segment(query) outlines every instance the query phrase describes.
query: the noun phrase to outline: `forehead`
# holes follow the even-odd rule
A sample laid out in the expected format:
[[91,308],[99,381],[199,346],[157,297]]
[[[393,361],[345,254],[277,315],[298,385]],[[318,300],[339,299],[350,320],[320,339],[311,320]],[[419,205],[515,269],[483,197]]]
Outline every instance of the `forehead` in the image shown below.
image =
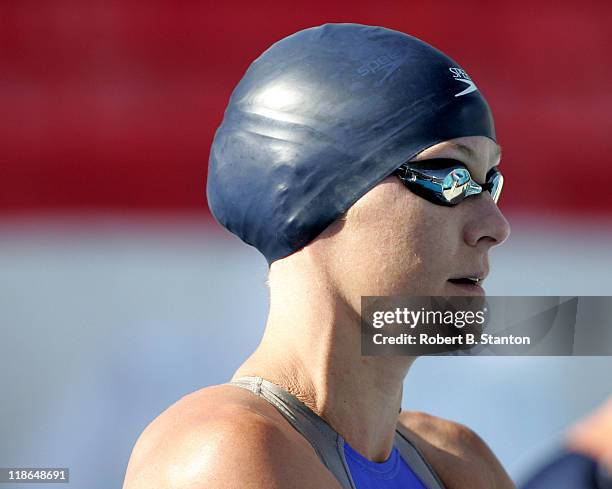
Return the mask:
[[435,158],[449,158],[456,159],[464,163],[471,169],[485,171],[499,164],[501,157],[501,147],[491,139],[483,136],[472,136],[468,137],[457,138],[436,144],[424,150],[412,159],[412,161],[417,161]]

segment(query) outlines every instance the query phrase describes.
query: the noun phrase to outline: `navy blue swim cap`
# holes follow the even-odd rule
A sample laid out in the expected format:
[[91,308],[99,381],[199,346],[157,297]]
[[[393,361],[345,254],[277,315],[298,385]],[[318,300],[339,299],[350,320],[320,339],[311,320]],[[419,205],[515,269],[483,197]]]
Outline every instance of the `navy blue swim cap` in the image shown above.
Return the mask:
[[263,253],[269,264],[304,247],[365,194],[404,163],[426,148],[443,141],[463,136],[485,136],[495,140],[495,130],[489,106],[465,71],[451,58],[417,38],[386,28],[354,24],[327,24],[300,31],[275,43],[252,63],[232,94],[221,125],[216,132],[210,155],[207,188],[209,207],[220,224]]

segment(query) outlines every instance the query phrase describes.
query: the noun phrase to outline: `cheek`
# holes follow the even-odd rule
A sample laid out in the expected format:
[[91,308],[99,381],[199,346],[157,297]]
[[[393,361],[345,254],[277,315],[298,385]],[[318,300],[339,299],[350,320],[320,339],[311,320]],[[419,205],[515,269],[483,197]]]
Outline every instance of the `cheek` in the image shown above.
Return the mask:
[[335,276],[340,278],[342,289],[355,298],[365,295],[377,295],[382,296],[408,294],[436,295],[445,284],[449,268],[457,254],[460,232],[460,227],[452,217],[453,209],[435,205],[409,192],[400,185],[396,188],[387,185],[385,195],[371,194],[371,200],[365,199],[352,210],[344,228],[335,241],[332,264]]
[[438,256],[446,255],[457,249],[461,234],[460,229],[460,225],[452,218],[454,209],[436,205],[425,201],[415,219],[410,222],[409,231],[409,239],[416,251],[422,256]]
[[[412,196],[413,204],[408,218],[404,215],[403,226],[398,226],[398,231],[394,238],[395,244],[393,256],[393,262],[397,265],[394,269],[387,265],[389,276],[393,277],[393,288],[397,287],[410,293],[435,294],[439,291],[439,287],[444,286],[446,278],[460,248],[461,236],[461,227],[457,219],[453,219],[456,209],[438,206],[416,196]],[[398,215],[396,219],[400,222]]]

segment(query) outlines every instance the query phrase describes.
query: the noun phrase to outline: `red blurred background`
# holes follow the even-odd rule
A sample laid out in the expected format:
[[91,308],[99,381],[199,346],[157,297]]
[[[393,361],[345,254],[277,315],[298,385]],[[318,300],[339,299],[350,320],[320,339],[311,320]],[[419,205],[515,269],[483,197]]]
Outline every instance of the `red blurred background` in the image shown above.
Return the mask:
[[610,61],[612,2],[555,2],[477,1],[467,2],[313,1],[306,4],[259,2],[206,2],[166,0],[85,2],[74,0],[38,1],[22,0],[0,3],[0,182],[0,212],[6,214],[88,211],[207,212],[204,191],[209,148],[231,91],[251,62],[274,41],[303,28],[328,22],[352,22],[374,24],[401,30],[421,38],[453,56],[470,74],[493,107],[508,185],[502,201],[505,211],[612,214],[612,192],[603,185],[585,185],[586,179],[605,180],[611,160],[612,65]]

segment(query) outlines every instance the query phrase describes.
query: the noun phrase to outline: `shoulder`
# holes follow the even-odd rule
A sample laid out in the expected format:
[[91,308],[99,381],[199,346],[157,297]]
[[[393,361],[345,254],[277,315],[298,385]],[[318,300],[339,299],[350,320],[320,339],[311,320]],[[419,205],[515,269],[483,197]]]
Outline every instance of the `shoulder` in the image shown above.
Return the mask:
[[123,489],[141,489],[155,487],[159,489],[201,489],[213,487],[221,489],[240,487],[256,489],[294,487],[298,489],[335,488],[335,479],[320,462],[310,444],[290,426],[272,406],[243,389],[230,386],[215,386],[200,390],[183,398],[166,410],[145,429],[136,443],[129,461]]
[[398,428],[402,434],[412,441],[438,474],[448,489],[469,487],[474,489],[495,487],[497,489],[513,489],[515,486],[497,458],[485,442],[474,431],[462,424],[414,411],[402,411],[398,419]]

